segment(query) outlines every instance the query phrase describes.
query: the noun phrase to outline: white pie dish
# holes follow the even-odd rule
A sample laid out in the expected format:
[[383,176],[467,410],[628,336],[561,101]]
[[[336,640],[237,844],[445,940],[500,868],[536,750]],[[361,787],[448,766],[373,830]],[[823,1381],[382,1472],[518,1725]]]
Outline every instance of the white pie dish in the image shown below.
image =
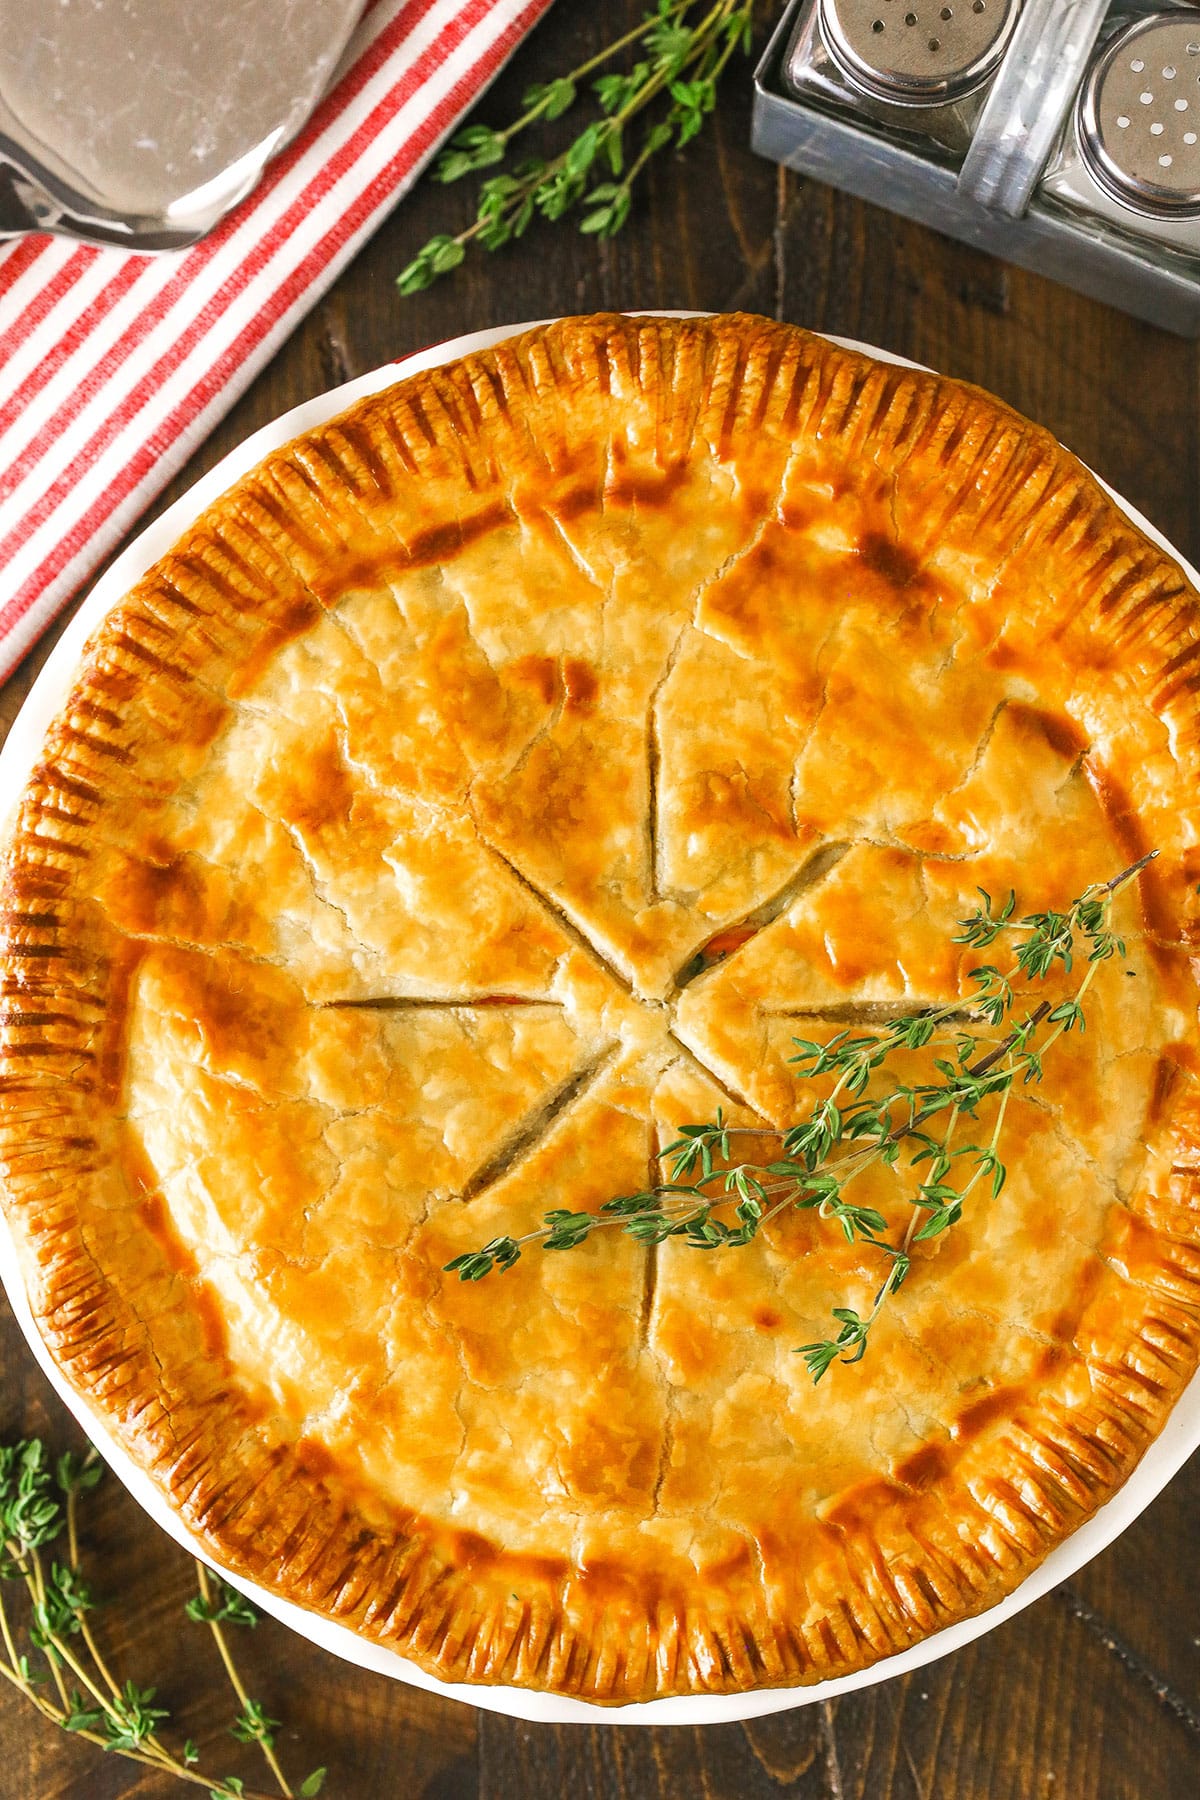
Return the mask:
[[[524,1689],[448,1684],[426,1674],[404,1658],[239,1579],[237,1584],[267,1611],[315,1642],[357,1664],[438,1692],[523,1719],[549,1722],[714,1723],[759,1716],[841,1693],[912,1670],[990,1630],[1068,1576],[1109,1543],[1151,1501],[1200,1441],[1200,1380],[1187,1388],[1166,1426],[1124,1488],[999,1605],[852,1676],[807,1687],[761,1690],[736,1695],[679,1697],[614,1708]],[[296,408],[250,438],[138,538],[105,575],[65,633],[34,688],[0,757],[0,806],[7,811],[20,792],[46,731],[68,690],[84,643],[107,611],[176,540],[204,508],[265,454],[343,410],[349,403],[406,375],[496,343],[528,326],[515,326],[454,340],[377,371]],[[17,1318],[52,1383],[137,1500],[185,1549],[198,1549],[158,1493],[54,1367],[33,1324],[8,1240],[0,1233],[0,1268]],[[1143,518],[1113,495],[1135,524],[1170,554],[1176,554]],[[857,344],[855,348],[896,363],[902,360]],[[1200,576],[1183,564],[1191,579],[1200,584]]]

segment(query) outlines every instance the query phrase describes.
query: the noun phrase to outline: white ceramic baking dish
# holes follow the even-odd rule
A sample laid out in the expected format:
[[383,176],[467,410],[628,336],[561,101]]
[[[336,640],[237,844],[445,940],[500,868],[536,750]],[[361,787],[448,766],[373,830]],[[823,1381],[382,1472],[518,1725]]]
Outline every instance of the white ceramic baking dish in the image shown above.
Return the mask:
[[[1200,1444],[1200,1372],[1183,1393],[1163,1429],[1121,1490],[1057,1548],[1005,1599],[979,1616],[965,1619],[905,1650],[846,1677],[812,1685],[725,1695],[676,1697],[612,1708],[559,1695],[509,1687],[445,1683],[405,1658],[235,1576],[227,1577],[260,1607],[319,1646],[359,1666],[455,1699],[528,1721],[697,1725],[755,1718],[834,1697],[903,1674],[943,1657],[1012,1618],[1105,1549],[1155,1498]],[[68,692],[86,641],[105,615],[220,494],[270,452],[344,410],[349,404],[404,377],[490,346],[531,327],[524,323],[456,338],[371,372],[296,407],[252,435],[138,536],[103,575],[49,657],[0,753],[0,817],[15,803],[38,756],[44,735]],[[0,1214],[0,1275],[19,1324],[48,1379],[117,1475],[153,1520],[189,1552],[205,1555],[153,1485],[58,1369],[37,1332],[7,1230]],[[1200,576],[1142,515],[1103,485],[1134,524],[1173,558],[1199,589]],[[840,338],[843,345],[888,362],[905,363],[903,357]]]

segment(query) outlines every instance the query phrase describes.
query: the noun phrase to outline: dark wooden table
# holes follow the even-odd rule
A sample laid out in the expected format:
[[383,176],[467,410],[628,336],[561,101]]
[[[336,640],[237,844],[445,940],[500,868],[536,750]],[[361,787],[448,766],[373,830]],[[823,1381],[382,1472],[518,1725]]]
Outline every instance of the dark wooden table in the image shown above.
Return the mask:
[[[296,1775],[327,1762],[335,1800],[666,1800],[1192,1800],[1200,1791],[1200,1460],[1195,1460],[1114,1548],[1019,1618],[948,1660],[825,1706],[808,1706],[759,1723],[683,1730],[528,1726],[350,1670],[269,1621],[238,1639],[252,1690],[285,1722],[281,1753]],[[1200,561],[1200,350],[1110,310],[760,161],[749,153],[749,71],[739,68],[729,78],[718,118],[685,158],[655,167],[623,236],[607,245],[560,227],[536,229],[516,249],[477,262],[413,301],[398,298],[393,277],[432,232],[467,221],[470,193],[423,183],[370,244],[184,472],[163,505],[259,425],[312,394],[429,342],[493,324],[598,308],[744,308],[879,344],[986,387],[1048,426],[1149,516],[1192,558]],[[110,1478],[88,1503],[84,1553],[106,1603],[99,1627],[122,1673],[152,1683],[218,1767],[260,1780],[252,1755],[222,1735],[234,1712],[205,1634],[181,1617],[192,1570]],[[7,1689],[0,1693],[0,1795],[9,1800],[103,1800],[189,1791],[63,1737]],[[563,0],[516,57],[482,110],[499,123],[513,114],[524,86],[576,62],[641,14],[640,0],[579,6]],[[74,1436],[6,1311],[0,1314],[0,1437],[42,1433],[57,1447]],[[47,638],[0,693],[0,726],[7,729],[54,638]]]

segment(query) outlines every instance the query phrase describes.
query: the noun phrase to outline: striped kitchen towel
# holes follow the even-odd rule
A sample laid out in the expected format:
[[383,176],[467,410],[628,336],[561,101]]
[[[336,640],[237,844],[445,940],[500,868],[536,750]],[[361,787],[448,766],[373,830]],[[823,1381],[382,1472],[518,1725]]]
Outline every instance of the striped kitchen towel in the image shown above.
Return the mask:
[[269,168],[265,180],[213,235],[185,252],[153,258],[39,235],[0,247],[0,679],[7,677],[26,651],[190,455],[398,200],[441,141],[480,94],[551,0],[375,0],[350,42],[336,81],[301,135]]

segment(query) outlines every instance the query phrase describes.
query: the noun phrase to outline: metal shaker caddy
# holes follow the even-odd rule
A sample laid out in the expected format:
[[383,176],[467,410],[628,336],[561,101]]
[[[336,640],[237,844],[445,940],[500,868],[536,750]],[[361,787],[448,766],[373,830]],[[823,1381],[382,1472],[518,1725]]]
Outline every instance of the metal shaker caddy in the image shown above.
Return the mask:
[[1167,6],[1130,0],[799,0],[785,12],[755,74],[753,146],[765,156],[1022,265],[1184,335],[1200,336],[1200,6],[1188,0]]

